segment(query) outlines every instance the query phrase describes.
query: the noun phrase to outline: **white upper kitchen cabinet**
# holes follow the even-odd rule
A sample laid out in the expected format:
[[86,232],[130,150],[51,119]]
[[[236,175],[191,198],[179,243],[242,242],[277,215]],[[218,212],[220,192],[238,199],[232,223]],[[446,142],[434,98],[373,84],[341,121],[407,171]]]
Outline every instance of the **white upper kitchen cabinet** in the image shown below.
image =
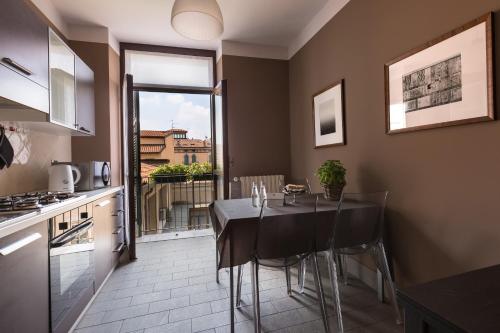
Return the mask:
[[51,30],[49,32],[49,58],[50,92],[50,122],[58,124],[72,129],[76,129],[76,105],[75,82],[75,55],[73,52],[56,33]]

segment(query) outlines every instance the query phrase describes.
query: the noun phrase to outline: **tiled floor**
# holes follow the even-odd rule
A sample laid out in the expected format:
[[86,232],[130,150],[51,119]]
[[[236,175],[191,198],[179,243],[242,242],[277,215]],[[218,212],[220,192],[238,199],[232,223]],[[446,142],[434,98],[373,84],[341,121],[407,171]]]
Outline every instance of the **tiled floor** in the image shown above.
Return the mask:
[[[77,333],[100,332],[108,333],[127,332],[209,332],[213,333],[229,332],[229,274],[225,271],[221,271],[221,284],[215,282],[214,241],[212,237],[193,238],[137,244],[138,260],[116,269],[78,326]],[[308,276],[305,294],[299,294],[295,290],[292,297],[287,296],[285,277],[282,271],[261,268],[260,273],[260,295],[263,332],[324,332],[312,280],[312,276]],[[350,333],[367,332],[391,333],[403,331],[402,327],[395,324],[394,316],[390,306],[378,302],[376,294],[356,280],[352,280],[350,286],[343,286],[341,292],[345,331]],[[236,311],[236,332],[253,332],[250,279],[246,266],[242,291],[243,307]],[[333,309],[330,305],[328,310],[332,332],[336,332],[335,315]],[[332,292],[328,287],[328,274],[323,273],[325,291],[330,302]],[[292,282],[296,288],[296,270],[292,269]]]

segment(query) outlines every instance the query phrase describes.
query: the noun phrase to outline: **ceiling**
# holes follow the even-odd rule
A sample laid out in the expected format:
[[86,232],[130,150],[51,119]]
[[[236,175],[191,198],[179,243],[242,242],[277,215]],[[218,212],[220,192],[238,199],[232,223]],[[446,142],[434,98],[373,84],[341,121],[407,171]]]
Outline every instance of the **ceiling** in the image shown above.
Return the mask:
[[221,40],[227,40],[248,43],[285,47],[289,47],[301,32],[330,0],[218,0],[224,19],[225,30],[221,38],[213,41],[203,42],[189,40],[177,34],[170,26],[170,14],[174,0],[74,0],[50,0],[67,25],[85,25],[107,27],[112,35],[120,42],[128,42],[174,46],[213,49],[218,49]]

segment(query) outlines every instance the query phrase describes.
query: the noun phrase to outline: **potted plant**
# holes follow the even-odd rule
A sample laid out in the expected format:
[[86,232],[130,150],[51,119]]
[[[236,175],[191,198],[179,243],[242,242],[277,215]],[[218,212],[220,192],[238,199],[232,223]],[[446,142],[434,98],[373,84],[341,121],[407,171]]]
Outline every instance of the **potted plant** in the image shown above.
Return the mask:
[[187,172],[188,176],[188,180],[193,180],[197,181],[206,180],[210,180],[213,178],[212,171],[212,167],[210,163],[208,162],[202,163],[198,163],[196,162],[189,165]]
[[343,165],[339,160],[327,160],[320,166],[316,172],[316,175],[319,179],[320,183],[323,187],[325,192],[325,199],[332,200],[336,201],[340,200],[341,195],[346,182],[345,178],[346,170]]
[[150,176],[153,177],[156,183],[166,183],[185,182],[187,178],[186,174],[187,172],[187,166],[180,164],[166,164],[159,166],[151,172]]

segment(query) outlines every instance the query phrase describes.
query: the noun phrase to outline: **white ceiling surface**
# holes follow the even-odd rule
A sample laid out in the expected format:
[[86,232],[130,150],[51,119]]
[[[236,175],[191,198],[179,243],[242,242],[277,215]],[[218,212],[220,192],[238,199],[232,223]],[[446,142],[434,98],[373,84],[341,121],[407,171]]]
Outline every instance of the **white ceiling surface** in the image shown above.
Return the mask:
[[[120,42],[126,42],[184,47],[199,48],[216,50],[220,48],[222,40],[234,42],[278,47],[288,49],[287,56],[291,56],[350,0],[218,0],[224,19],[224,32],[220,39],[211,41],[195,41],[184,38],[175,32],[170,25],[170,14],[174,0],[54,0],[50,0],[60,16],[69,27],[74,26],[105,27],[109,29],[109,33]],[[31,0],[36,3],[41,0]]]

